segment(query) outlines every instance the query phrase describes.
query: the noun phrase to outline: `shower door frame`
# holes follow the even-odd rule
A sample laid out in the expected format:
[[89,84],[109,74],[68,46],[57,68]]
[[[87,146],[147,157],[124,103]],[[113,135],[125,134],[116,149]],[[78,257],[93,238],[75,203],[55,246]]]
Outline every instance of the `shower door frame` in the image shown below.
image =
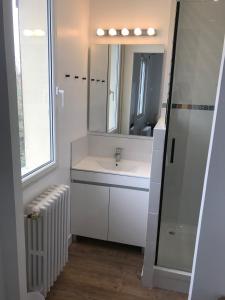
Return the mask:
[[[192,276],[192,272],[187,272],[169,268],[161,267],[157,265],[158,261],[158,255],[160,232],[160,227],[162,214],[163,196],[164,186],[166,167],[166,156],[168,148],[169,129],[171,112],[172,106],[172,98],[174,77],[175,63],[177,44],[178,30],[180,11],[180,4],[181,0],[176,0],[176,17],[174,29],[173,46],[171,66],[171,74],[169,88],[169,95],[166,110],[166,130],[165,139],[163,160],[161,189],[160,196],[159,213],[157,233],[157,239],[156,248],[151,250],[151,251],[155,250],[155,264],[153,268],[152,286],[155,287],[172,290],[180,292],[188,293],[190,288],[190,284]],[[223,48],[223,54],[221,59],[221,63],[220,70],[223,63],[223,59],[225,48]],[[218,85],[217,87],[217,93],[218,91]],[[195,253],[197,251],[195,248]]]
[[166,129],[165,138],[164,149],[163,160],[162,175],[161,188],[160,195],[159,212],[158,225],[157,234],[156,249],[155,262],[155,266],[157,266],[158,254],[159,244],[160,232],[160,228],[162,212],[163,195],[164,189],[164,184],[166,168],[166,156],[168,145],[169,130],[172,101],[173,85],[174,80],[175,62],[176,57],[177,41],[178,29],[180,13],[180,0],[177,0],[176,11],[176,16],[174,29],[173,44],[173,49],[171,65],[171,74],[169,88],[169,93],[168,100],[166,108]]
[[162,267],[157,266],[157,255],[159,242],[159,238],[162,206],[163,187],[166,163],[167,141],[168,141],[169,125],[172,100],[173,85],[175,64],[176,53],[177,37],[179,20],[180,6],[180,0],[176,0],[176,14],[174,27],[173,42],[172,56],[171,65],[171,72],[169,88],[169,94],[167,106],[166,117],[166,129],[164,149],[163,160],[162,177],[160,197],[159,215],[157,231],[157,237],[156,246],[150,249],[151,254],[155,256],[155,263],[152,263],[152,269],[153,271],[151,275],[144,275],[142,281],[144,285],[150,288],[155,287],[179,292],[188,293],[190,284],[191,277],[191,273],[181,271]]
[[153,266],[154,270],[153,281],[153,286],[156,287],[173,290],[179,292],[188,293],[190,284],[191,277],[191,273],[167,268],[164,268],[157,265],[159,244],[160,228],[162,212],[162,208],[164,184],[165,175],[166,167],[166,156],[168,145],[169,128],[170,122],[170,118],[172,103],[173,84],[174,80],[175,62],[176,57],[177,41],[178,29],[180,13],[180,0],[177,0],[176,9],[176,16],[174,29],[173,44],[172,58],[171,65],[171,73],[169,89],[169,95],[166,110],[166,130],[165,139],[163,160],[162,177],[160,197],[159,216],[158,220],[157,237],[155,254],[155,265]]

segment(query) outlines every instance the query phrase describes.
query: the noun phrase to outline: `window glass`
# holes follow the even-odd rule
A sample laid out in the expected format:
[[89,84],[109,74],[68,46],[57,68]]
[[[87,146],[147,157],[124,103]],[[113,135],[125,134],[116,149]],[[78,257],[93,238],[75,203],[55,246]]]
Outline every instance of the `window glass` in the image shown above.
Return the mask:
[[109,86],[108,107],[108,125],[107,132],[116,132],[118,128],[118,122],[119,100],[119,93],[120,77],[121,51],[121,46],[119,45],[110,45],[109,52]]
[[140,69],[140,73],[139,88],[138,97],[137,112],[137,116],[142,115],[144,112],[144,108],[145,90],[146,72],[146,62],[143,57],[141,60]]
[[51,33],[50,1],[42,0],[13,0],[14,37],[17,84],[18,111],[19,121],[21,168],[21,172],[23,177],[32,173],[54,161],[53,132],[53,112],[52,89],[52,64]]

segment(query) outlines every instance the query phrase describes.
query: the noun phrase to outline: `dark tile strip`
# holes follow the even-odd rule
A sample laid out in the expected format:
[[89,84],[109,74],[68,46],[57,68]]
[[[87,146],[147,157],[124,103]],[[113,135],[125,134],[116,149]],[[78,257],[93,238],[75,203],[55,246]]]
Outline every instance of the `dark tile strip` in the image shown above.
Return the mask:
[[182,109],[195,110],[199,110],[214,111],[214,105],[205,105],[189,104],[172,104],[172,109]]

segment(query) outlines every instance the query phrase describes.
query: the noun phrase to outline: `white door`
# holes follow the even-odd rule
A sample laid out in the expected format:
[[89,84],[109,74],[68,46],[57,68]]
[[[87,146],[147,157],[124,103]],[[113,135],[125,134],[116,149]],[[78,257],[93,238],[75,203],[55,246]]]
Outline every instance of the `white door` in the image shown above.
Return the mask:
[[72,183],[71,188],[71,230],[72,234],[98,239],[107,240],[108,226],[108,216],[109,194],[109,187],[98,186],[78,183]]
[[148,212],[149,196],[149,192],[128,189],[116,188],[110,188],[110,196],[109,219],[109,229],[108,240],[137,246],[145,247],[146,243],[147,222]]

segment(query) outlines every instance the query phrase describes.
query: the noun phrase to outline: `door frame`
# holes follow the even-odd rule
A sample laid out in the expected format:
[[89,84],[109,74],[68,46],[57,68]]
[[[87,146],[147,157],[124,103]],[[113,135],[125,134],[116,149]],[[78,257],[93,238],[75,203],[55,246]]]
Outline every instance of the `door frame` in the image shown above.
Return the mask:
[[0,279],[2,276],[4,291],[4,300],[23,300],[27,299],[26,272],[25,245],[24,222],[24,212],[22,196],[21,171],[19,137],[17,99],[16,78],[14,52],[13,21],[12,8],[12,1],[4,0],[0,0],[0,38],[1,42],[0,55],[1,79],[0,86],[1,108],[0,112],[1,144],[1,161],[0,186],[2,198],[0,202],[0,245],[1,249],[0,256],[1,262]]
[[177,42],[178,29],[180,12],[180,2],[178,1],[176,5],[176,10],[175,25],[174,29],[173,46],[172,56],[171,69],[170,83],[169,90],[169,94],[168,101],[166,109],[166,128],[165,141],[164,148],[163,161],[162,174],[162,178],[160,196],[159,214],[158,223],[157,240],[156,245],[156,249],[155,264],[157,267],[158,254],[159,244],[160,232],[160,228],[162,212],[163,194],[164,190],[164,186],[166,167],[166,155],[168,147],[169,132],[170,118],[172,106],[172,101],[173,85],[174,79],[175,65]]

